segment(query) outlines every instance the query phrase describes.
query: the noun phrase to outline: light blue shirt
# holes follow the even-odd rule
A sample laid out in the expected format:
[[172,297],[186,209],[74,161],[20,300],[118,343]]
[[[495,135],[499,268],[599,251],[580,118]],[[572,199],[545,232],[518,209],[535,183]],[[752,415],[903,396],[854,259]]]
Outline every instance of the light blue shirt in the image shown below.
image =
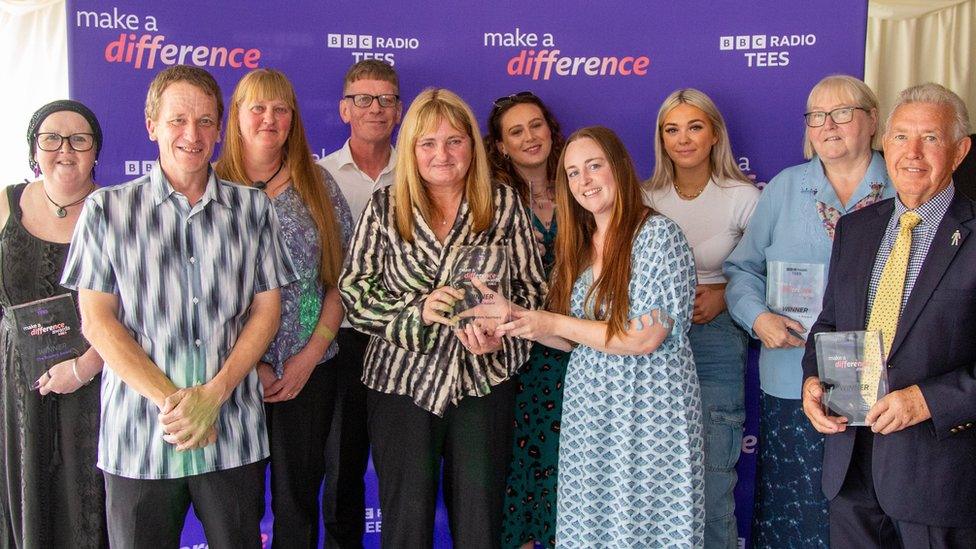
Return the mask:
[[[822,164],[816,156],[808,162],[785,169],[764,188],[750,222],[740,242],[724,264],[724,272],[728,280],[726,299],[729,311],[734,320],[755,338],[752,327],[759,314],[770,311],[766,303],[766,275],[768,261],[824,264],[824,280],[826,280],[832,242],[817,206],[818,202],[834,208],[843,215],[867,205],[861,202],[872,194],[872,184],[881,185],[881,200],[895,196],[882,156],[874,151],[870,165],[845,207],[840,201],[825,175]],[[778,398],[799,399],[802,382],[802,357],[805,349],[801,348],[771,349],[763,347],[760,357],[760,382],[763,392]]]

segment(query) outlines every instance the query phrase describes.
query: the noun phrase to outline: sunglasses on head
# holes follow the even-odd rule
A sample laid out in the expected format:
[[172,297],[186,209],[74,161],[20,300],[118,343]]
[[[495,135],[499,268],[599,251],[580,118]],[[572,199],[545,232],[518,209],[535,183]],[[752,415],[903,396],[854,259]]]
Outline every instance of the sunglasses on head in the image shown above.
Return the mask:
[[500,108],[504,107],[510,104],[515,103],[522,99],[537,98],[534,93],[527,91],[523,91],[513,94],[512,94],[495,99],[493,103],[495,107]]

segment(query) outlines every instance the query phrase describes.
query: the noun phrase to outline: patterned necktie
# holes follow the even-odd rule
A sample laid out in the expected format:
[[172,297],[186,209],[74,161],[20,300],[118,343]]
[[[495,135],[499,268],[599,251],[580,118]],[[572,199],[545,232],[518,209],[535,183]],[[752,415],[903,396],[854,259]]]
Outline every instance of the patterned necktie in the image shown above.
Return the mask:
[[[899,216],[899,231],[882,272],[871,308],[867,327],[869,331],[880,330],[882,334],[885,361],[889,354],[896,331],[900,315],[912,238],[912,229],[921,222],[921,217],[916,212],[908,211]],[[878,398],[878,372],[884,365],[871,361],[866,364],[864,383],[861,388],[865,403],[871,406]],[[866,348],[866,357],[877,356],[877,352],[870,348]],[[875,341],[869,338],[868,342]]]

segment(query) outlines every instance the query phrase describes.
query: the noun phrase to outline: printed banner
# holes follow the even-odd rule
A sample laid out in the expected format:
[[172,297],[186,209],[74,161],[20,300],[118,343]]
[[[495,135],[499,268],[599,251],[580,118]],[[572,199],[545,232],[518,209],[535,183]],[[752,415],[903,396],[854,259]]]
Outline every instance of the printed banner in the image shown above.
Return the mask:
[[[610,7],[594,2],[547,0],[535,2],[400,2],[298,1],[274,4],[249,0],[227,3],[68,0],[67,7],[71,96],[89,105],[99,117],[106,137],[96,175],[100,184],[117,184],[147,173],[158,152],[145,131],[144,102],[149,83],[156,72],[179,62],[204,67],[215,75],[227,99],[239,77],[254,68],[277,68],[286,73],[295,85],[313,153],[319,158],[340,147],[349,133],[337,114],[343,76],[351,63],[372,57],[393,63],[401,79],[401,95],[406,105],[426,86],[447,87],[468,100],[483,125],[495,97],[531,90],[548,103],[567,134],[582,126],[600,123],[617,131],[633,155],[640,177],[649,177],[653,164],[653,129],[659,104],[671,91],[685,86],[701,89],[715,100],[728,122],[733,151],[740,166],[762,183],[784,168],[802,161],[803,115],[808,90],[822,77],[836,72],[862,76],[868,2],[755,0],[748,3],[692,0],[678,4],[661,0],[620,0]],[[751,505],[756,428],[755,408],[750,407],[737,492],[741,536],[747,536]],[[368,547],[378,547],[381,516],[372,479],[366,513]],[[205,542],[199,526],[187,527],[185,547],[202,547]],[[438,521],[438,547],[449,544],[443,508]],[[750,384],[749,402],[755,403],[757,388]]]

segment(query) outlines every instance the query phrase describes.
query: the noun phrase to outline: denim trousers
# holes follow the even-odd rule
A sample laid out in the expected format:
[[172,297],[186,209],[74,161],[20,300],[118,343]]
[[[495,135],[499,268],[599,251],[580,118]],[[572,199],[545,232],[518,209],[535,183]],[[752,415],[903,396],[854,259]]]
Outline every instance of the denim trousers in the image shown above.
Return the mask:
[[705,431],[705,549],[736,549],[738,537],[734,508],[734,489],[737,481],[736,464],[740,455],[745,415],[744,404],[744,376],[748,342],[746,333],[735,325],[727,311],[723,311],[707,324],[692,324],[689,335],[700,385]]

